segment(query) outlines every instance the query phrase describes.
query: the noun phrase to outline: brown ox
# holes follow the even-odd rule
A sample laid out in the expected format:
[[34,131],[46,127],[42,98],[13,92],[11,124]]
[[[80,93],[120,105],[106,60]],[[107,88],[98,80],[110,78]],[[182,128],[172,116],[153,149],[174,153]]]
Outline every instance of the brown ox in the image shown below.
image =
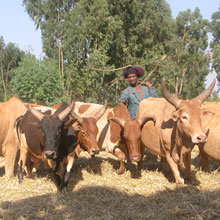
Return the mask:
[[[140,166],[141,158],[140,144],[141,130],[143,126],[147,121],[152,120],[154,121],[154,118],[149,116],[144,117],[140,120],[131,120],[127,107],[123,104],[119,104],[119,105],[113,108],[107,109],[104,115],[100,119],[97,123],[98,128],[98,132],[97,139],[100,149],[100,150],[110,152],[118,158],[120,162],[120,167],[117,174],[121,174],[125,172],[125,162],[130,161],[137,162]],[[76,106],[74,109],[75,112],[82,115],[89,115],[94,114],[101,106],[97,104],[76,102]],[[79,155],[81,149],[76,149],[77,155]]]
[[[90,117],[80,116],[73,110],[71,113],[72,117],[69,118],[69,120],[66,124],[66,126],[70,128],[68,128],[68,133],[66,138],[65,139],[67,143],[68,152],[67,152],[59,159],[60,163],[59,164],[56,168],[58,174],[63,173],[63,170],[66,171],[64,177],[64,181],[63,186],[66,188],[71,170],[73,166],[75,158],[79,156],[81,150],[85,150],[86,151],[93,157],[97,154],[99,153],[99,148],[96,139],[96,137],[98,133],[97,122],[107,109],[107,101],[105,101],[105,104],[100,106],[99,110],[93,115]],[[74,151],[70,151],[68,146],[71,145],[70,141],[76,141],[77,147]],[[61,104],[57,104],[52,107],[55,108],[60,108]],[[69,148],[73,149],[72,147]],[[71,126],[69,127],[70,124]],[[73,139],[74,136],[74,140]]]
[[[26,163],[28,173],[30,176],[33,166],[35,169],[38,169],[42,158],[44,161],[45,167],[47,168],[51,167],[55,169],[55,175],[57,179],[57,184],[60,190],[65,190],[69,179],[70,172],[73,166],[74,160],[77,156],[77,150],[73,151],[76,145],[79,145],[78,149],[86,150],[93,158],[94,155],[99,153],[99,148],[96,139],[97,134],[98,130],[96,123],[99,119],[104,113],[107,107],[107,101],[104,105],[100,105],[100,109],[93,116],[89,117],[81,117],[73,111],[69,114],[73,115],[65,122],[65,127],[69,128],[67,129],[62,137],[60,150],[58,149],[59,154],[57,156],[56,163],[56,167],[54,167],[54,163],[47,159],[48,158],[43,158],[32,153],[32,151],[29,152],[28,163]],[[57,108],[57,112],[64,104],[67,105],[67,103],[60,103],[50,107],[41,106],[33,104],[29,106],[36,106],[36,109],[43,111],[49,110],[53,113]],[[20,121],[25,119],[18,119],[18,125],[16,125],[17,128],[22,129]],[[18,135],[20,135],[21,132],[18,131]],[[63,178],[62,182],[61,182],[61,177]],[[35,128],[32,129],[36,130]],[[56,131],[56,129],[53,130]]]
[[215,79],[210,87],[197,96],[197,97],[190,100],[181,100],[167,91],[164,81],[162,83],[162,93],[165,98],[149,98],[140,102],[139,108],[137,114],[137,118],[142,118],[142,117],[153,113],[156,119],[156,125],[150,122],[145,125],[142,130],[142,135],[141,139],[144,147],[150,152],[155,155],[159,155],[161,157],[166,159],[173,173],[177,184],[184,184],[184,180],[180,174],[179,168],[184,171],[186,179],[189,176],[191,163],[191,151],[194,145],[197,144],[205,143],[207,139],[207,135],[203,132],[201,124],[201,118],[202,114],[201,105],[208,97],[211,93],[215,84]]
[[23,115],[17,118],[15,125],[16,133],[19,141],[20,147],[19,169],[18,172],[19,182],[21,182],[23,177],[23,172],[26,167],[28,168],[28,163],[29,154],[40,160],[50,161],[51,167],[55,169],[55,175],[57,183],[58,188],[61,189],[66,186],[67,182],[63,185],[63,180],[57,172],[61,161],[62,161],[64,156],[70,151],[70,152],[74,150],[76,145],[75,143],[69,143],[68,129],[66,128],[66,124],[68,120],[68,117],[73,107],[73,102],[70,106],[68,103],[64,103],[60,108],[56,110],[51,108],[45,107],[50,111],[45,112],[41,112],[44,107],[38,107],[41,111],[34,108],[29,105],[29,110]]
[[[99,153],[99,149],[98,144],[96,140],[98,132],[97,121],[102,117],[105,112],[107,108],[107,102],[106,100],[104,105],[98,105],[101,107],[95,113],[95,114],[83,116],[80,116],[75,109],[76,109],[77,102],[75,102],[74,108],[71,114],[73,118],[69,120],[70,124],[74,123],[70,129],[69,127],[69,134],[75,134],[77,138],[78,143],[81,149],[82,149],[88,152],[92,157]],[[58,104],[53,106],[53,108],[57,108],[61,104]]]
[[202,125],[205,130],[209,129],[208,138],[207,142],[204,144],[200,144],[199,147],[202,167],[205,171],[209,171],[209,159],[216,162],[220,162],[220,111],[220,103],[207,102],[202,105],[202,108],[205,113],[203,118],[202,119]]
[[19,147],[14,131],[14,125],[16,118],[25,113],[27,110],[24,105],[19,99],[15,97],[11,97],[7,102],[0,103],[0,114],[1,118],[0,131],[0,155],[4,156],[5,160],[5,173],[8,178],[12,177],[14,173],[14,167],[17,154]]

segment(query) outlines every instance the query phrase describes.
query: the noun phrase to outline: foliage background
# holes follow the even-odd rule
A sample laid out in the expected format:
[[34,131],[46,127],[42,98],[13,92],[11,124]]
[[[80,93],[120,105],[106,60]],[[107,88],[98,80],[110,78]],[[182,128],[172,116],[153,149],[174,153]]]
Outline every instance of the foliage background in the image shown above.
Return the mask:
[[[142,80],[150,80],[160,96],[160,85],[162,78],[166,79],[167,86],[170,91],[177,94],[181,98],[191,98],[203,91],[206,78],[210,71],[215,70],[217,74],[217,79],[220,79],[220,49],[219,45],[220,33],[220,9],[213,13],[211,22],[203,18],[198,7],[193,11],[189,10],[183,11],[173,20],[170,8],[165,0],[124,0],[120,1],[114,0],[110,1],[106,0],[45,0],[23,0],[23,6],[28,14],[42,34],[43,50],[46,56],[39,60],[29,53],[22,51],[12,43],[5,45],[4,38],[0,37],[0,42],[1,94],[0,99],[3,101],[14,95],[27,102],[33,102],[41,104],[52,105],[63,100],[71,100],[101,103],[106,99],[110,105],[118,104],[121,91],[128,85],[125,81],[121,80],[123,68],[128,65],[136,65],[146,69]],[[159,60],[165,55],[166,59],[159,63]],[[217,92],[211,99],[218,99]]]

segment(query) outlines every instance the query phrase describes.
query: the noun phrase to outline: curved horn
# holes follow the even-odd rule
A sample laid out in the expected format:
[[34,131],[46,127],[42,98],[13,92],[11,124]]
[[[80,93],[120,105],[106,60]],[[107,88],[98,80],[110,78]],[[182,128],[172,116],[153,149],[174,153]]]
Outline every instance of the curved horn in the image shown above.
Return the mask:
[[32,105],[28,104],[28,107],[31,113],[40,121],[41,121],[44,116],[44,114],[37,110],[30,106]]
[[73,112],[71,112],[71,114],[72,118],[76,119],[80,124],[82,124],[82,120],[83,122],[82,117],[80,117],[77,113]]
[[138,121],[140,124],[141,129],[147,121],[148,122],[150,120],[151,120],[155,123],[154,124],[156,123],[156,118],[153,116],[147,116],[143,117],[143,118],[138,120]]
[[101,117],[102,117],[105,112],[107,108],[107,102],[105,99],[105,102],[103,106],[100,110],[94,117],[97,122]]
[[70,105],[61,112],[58,114],[59,119],[62,120],[69,114],[70,114],[73,108],[74,104],[74,103],[73,101]]
[[108,120],[111,120],[117,123],[123,128],[125,124],[125,120],[121,119],[117,117],[112,117]]
[[166,88],[164,79],[163,78],[162,83],[161,90],[163,95],[166,100],[176,108],[177,108],[181,101],[181,100],[178,99],[177,96],[174,95],[169,93],[169,92]]
[[212,91],[215,85],[216,81],[216,79],[214,79],[210,86],[199,95],[196,97],[194,98],[200,101],[202,103],[208,98]]

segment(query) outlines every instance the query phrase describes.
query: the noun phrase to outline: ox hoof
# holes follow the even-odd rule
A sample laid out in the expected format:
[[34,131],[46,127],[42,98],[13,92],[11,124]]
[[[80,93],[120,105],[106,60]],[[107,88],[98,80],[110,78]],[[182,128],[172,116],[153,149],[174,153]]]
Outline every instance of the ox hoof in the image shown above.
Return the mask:
[[177,186],[181,186],[184,185],[184,179],[180,178],[182,179],[177,180],[176,183]]
[[120,175],[122,175],[125,171],[125,169],[119,169],[118,171],[117,169],[117,174]]
[[59,193],[63,193],[62,194],[67,192],[67,188],[62,186],[61,188],[61,186],[59,187],[58,188],[57,192]]

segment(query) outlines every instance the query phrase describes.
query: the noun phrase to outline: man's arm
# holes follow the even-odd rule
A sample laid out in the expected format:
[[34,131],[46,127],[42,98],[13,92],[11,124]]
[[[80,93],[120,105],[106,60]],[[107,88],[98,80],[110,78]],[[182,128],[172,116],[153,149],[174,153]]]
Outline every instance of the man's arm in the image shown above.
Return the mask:
[[123,91],[122,91],[120,99],[120,102],[126,105],[127,103],[128,94]]
[[147,86],[149,90],[148,90],[150,97],[157,97],[157,92],[155,88],[153,88],[152,84],[150,82],[146,81],[147,82],[143,81],[139,83],[141,83],[141,85]]

